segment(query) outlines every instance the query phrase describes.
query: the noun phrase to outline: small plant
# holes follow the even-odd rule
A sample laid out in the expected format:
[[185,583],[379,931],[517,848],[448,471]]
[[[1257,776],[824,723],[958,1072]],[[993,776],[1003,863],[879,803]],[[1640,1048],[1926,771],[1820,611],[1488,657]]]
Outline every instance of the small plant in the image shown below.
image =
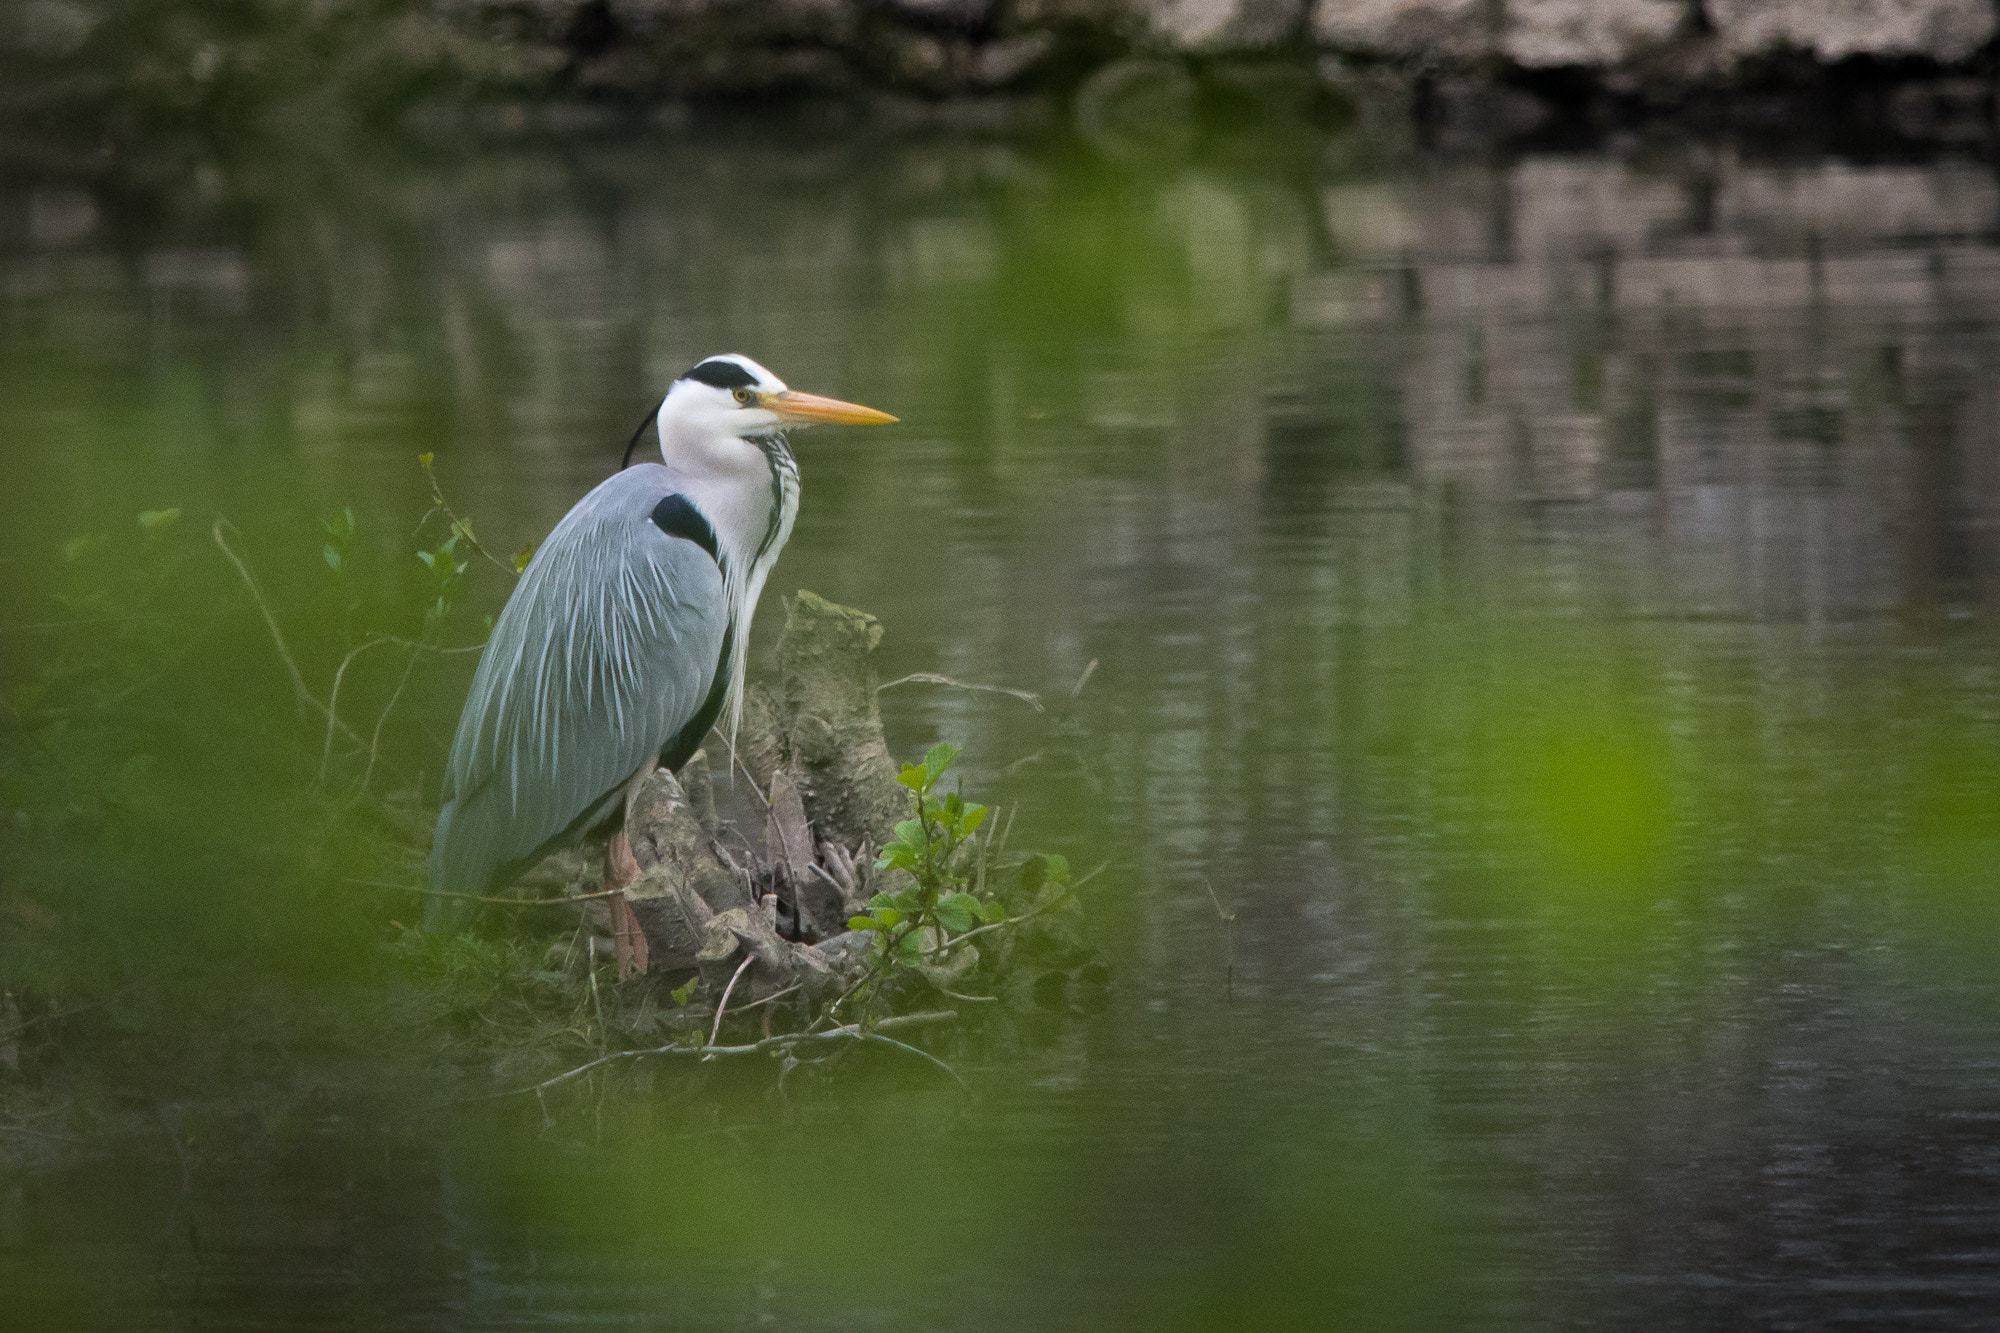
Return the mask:
[[454,602],[459,583],[468,566],[468,562],[457,555],[456,549],[462,534],[455,528],[437,548],[416,551],[416,558],[425,565],[433,577],[435,598],[426,615],[427,622],[433,623],[448,614]]
[[344,572],[349,557],[349,553],[356,530],[354,515],[351,507],[344,507],[341,511],[322,520],[322,527],[327,539],[322,549],[323,560],[334,573],[340,574]]
[[982,899],[971,891],[979,868],[974,839],[991,812],[987,806],[966,803],[956,792],[938,798],[935,787],[959,752],[947,743],[930,748],[921,765],[904,765],[898,781],[912,792],[913,817],[897,824],[894,839],[883,847],[875,868],[880,872],[904,871],[909,887],[873,896],[867,914],[851,917],[849,928],[875,932],[874,957],[890,966],[919,966],[927,955],[981,925],[1003,921],[1006,908],[995,899]]

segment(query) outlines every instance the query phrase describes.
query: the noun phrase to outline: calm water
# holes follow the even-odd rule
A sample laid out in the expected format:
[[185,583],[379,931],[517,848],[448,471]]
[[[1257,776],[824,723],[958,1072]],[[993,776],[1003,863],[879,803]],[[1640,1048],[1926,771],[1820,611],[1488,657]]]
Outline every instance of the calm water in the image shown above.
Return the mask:
[[[223,792],[309,782],[319,739],[289,712],[281,668],[206,533],[216,512],[237,524],[315,689],[340,656],[319,519],[352,505],[357,602],[412,600],[423,450],[496,550],[534,541],[600,476],[661,386],[706,353],[743,350],[800,386],[893,410],[903,427],[801,438],[805,507],[758,627],[768,656],[785,590],[804,586],[882,617],[884,678],[919,670],[1061,694],[1097,661],[1068,727],[1002,697],[909,686],[883,695],[892,747],[965,746],[969,790],[1019,803],[1034,840],[1094,865],[1093,922],[1115,976],[1109,1012],[961,1048],[974,1102],[890,1074],[786,1110],[754,1079],[696,1110],[623,1084],[607,1109],[279,1131],[248,1127],[189,1166],[165,1158],[0,1180],[0,1295],[30,1327],[1135,1327],[1988,1325],[2000,1296],[2000,749],[2000,182],[1983,163],[1745,162],[1724,151],[1369,164],[1337,145],[1271,158],[1190,146],[1143,158],[1072,143],[841,140],[775,131],[431,153],[349,153],[196,164],[171,183],[21,176],[0,191],[0,394],[15,621],[46,620],[65,540],[102,529],[114,560],[185,559],[196,589],[150,612],[208,623],[202,680],[162,685],[148,764],[199,771],[259,755],[184,811],[189,871],[113,898],[164,941],[217,893],[250,902],[258,864],[334,881],[344,852],[275,850]],[[387,786],[434,775],[471,666],[414,679],[382,739]],[[473,641],[507,580],[475,568],[446,638]],[[4,640],[11,689],[54,649],[24,630]],[[349,688],[379,709],[400,664],[363,664]],[[15,849],[63,847],[66,824],[21,816]],[[172,507],[184,516],[155,547],[130,515]],[[326,920],[354,914],[336,887],[311,900]],[[88,766],[108,782],[139,760],[124,752]]]

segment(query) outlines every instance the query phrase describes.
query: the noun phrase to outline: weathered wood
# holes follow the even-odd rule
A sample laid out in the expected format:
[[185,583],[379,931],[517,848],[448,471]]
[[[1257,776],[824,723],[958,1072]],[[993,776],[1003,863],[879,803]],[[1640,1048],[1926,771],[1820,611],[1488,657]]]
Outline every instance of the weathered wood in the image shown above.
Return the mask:
[[895,782],[898,770],[883,741],[876,689],[879,679],[874,657],[883,631],[873,617],[802,590],[791,600],[779,650],[780,680],[776,694],[764,693],[757,703],[759,723],[770,735],[760,735],[752,764],[769,764],[758,780],[768,784],[780,768],[789,771],[798,786],[808,816],[819,837],[850,846],[889,841],[896,822],[908,813],[907,793]]
[[[642,879],[627,892],[637,906],[645,884],[654,897],[672,884],[686,884],[714,913],[754,905],[746,885],[721,865],[692,805],[675,775],[661,768],[649,775],[628,804],[625,832]],[[653,875],[656,868],[666,871],[664,879]]]
[[815,940],[840,932],[849,913],[839,889],[819,864],[812,830],[797,783],[789,769],[781,768],[772,776],[765,845],[772,865],[774,886],[801,939]]
[[717,835],[718,819],[714,799],[714,780],[709,766],[706,748],[696,750],[676,776],[699,825],[712,839]]
[[644,934],[655,973],[696,968],[719,995],[748,955],[754,961],[736,991],[758,999],[797,984],[811,994],[852,968],[868,942],[845,931],[847,917],[865,908],[866,888],[854,854],[886,840],[909,806],[881,733],[874,655],[882,634],[875,618],[802,591],[789,605],[776,691],[759,686],[748,693],[735,756],[767,801],[765,841],[771,891],[797,944],[779,934],[778,920],[755,899],[764,877],[719,855],[710,775],[705,762],[691,760],[678,777],[661,769],[636,778],[628,796],[625,825],[609,858],[627,878],[626,900]]

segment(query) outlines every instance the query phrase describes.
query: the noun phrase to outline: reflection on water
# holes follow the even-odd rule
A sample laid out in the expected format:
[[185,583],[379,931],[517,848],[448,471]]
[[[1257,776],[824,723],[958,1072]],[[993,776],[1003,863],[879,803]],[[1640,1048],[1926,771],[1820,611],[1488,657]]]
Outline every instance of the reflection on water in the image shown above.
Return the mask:
[[[607,1157],[522,1120],[327,1157],[277,1149],[180,1186],[180,1175],[34,1181],[0,1238],[0,1273],[109,1271],[127,1316],[379,1326],[597,1321],[1238,1326],[1479,1314],[1484,1323],[1821,1324],[1833,1316],[1975,1325],[2000,1292],[1991,893],[2000,864],[2000,674],[1989,627],[2000,570],[2000,186],[1980,164],[1745,163],[1723,153],[1350,166],[1102,161],[1077,148],[970,141],[820,145],[717,139],[493,153],[445,163],[256,164],[138,207],[73,183],[24,185],[5,198],[0,416],[29,499],[5,541],[24,565],[106,512],[225,510],[269,553],[318,548],[316,516],[351,503],[386,572],[426,503],[408,459],[426,449],[497,548],[532,540],[608,468],[651,393],[704,353],[745,350],[799,386],[882,405],[909,424],[871,438],[806,437],[804,513],[777,577],[882,615],[887,676],[919,669],[1055,692],[1099,661],[1067,740],[1004,698],[907,689],[884,696],[898,749],[942,735],[966,747],[977,786],[1026,802],[1044,840],[1117,863],[1096,913],[1118,976],[1112,1012],[1040,1044],[971,1048],[979,1109],[878,1089],[864,1142],[894,1113],[924,1124],[881,1189],[855,1200],[797,1186],[834,1175],[827,1142],[783,1120],[687,1141],[627,1106]],[[434,771],[469,665],[421,697],[389,746],[408,772]],[[201,1264],[158,1239],[179,1209],[209,1229]],[[1017,758],[1077,747],[1086,774]],[[505,593],[482,583],[463,633]]]

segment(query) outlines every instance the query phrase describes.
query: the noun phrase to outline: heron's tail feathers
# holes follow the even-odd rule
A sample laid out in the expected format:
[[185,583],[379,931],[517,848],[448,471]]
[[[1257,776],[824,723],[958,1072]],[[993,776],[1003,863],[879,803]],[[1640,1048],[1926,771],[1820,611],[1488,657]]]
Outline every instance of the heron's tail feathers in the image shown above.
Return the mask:
[[432,933],[465,931],[476,915],[478,904],[472,900],[485,894],[493,872],[495,837],[487,802],[476,795],[465,801],[448,801],[439,813],[426,873],[428,896],[425,903],[424,928]]

